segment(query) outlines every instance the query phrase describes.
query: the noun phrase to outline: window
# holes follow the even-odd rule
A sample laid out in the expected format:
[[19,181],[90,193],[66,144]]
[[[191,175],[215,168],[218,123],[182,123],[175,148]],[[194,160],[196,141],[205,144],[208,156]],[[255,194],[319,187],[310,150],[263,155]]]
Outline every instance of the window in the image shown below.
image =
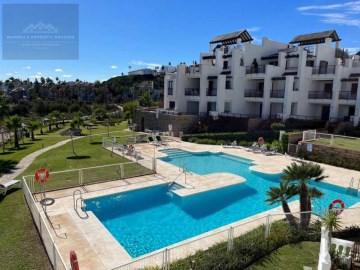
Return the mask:
[[173,81],[168,81],[168,95],[173,95]]
[[226,80],[225,89],[232,89],[231,86],[231,81],[230,80]]
[[297,86],[298,82],[295,78],[294,80],[293,85],[293,91],[298,91],[299,90]]
[[231,102],[225,102],[224,105],[224,112],[226,113],[230,113],[231,111]]
[[307,61],[306,62],[306,66],[309,67],[314,67],[314,61],[313,60],[309,60]]
[[292,103],[291,106],[291,113],[289,114],[293,115],[297,115],[297,103]]
[[171,109],[175,109],[175,101],[170,101],[169,104],[169,108]]
[[224,49],[224,54],[227,54],[229,50],[230,49],[226,46]]
[[228,61],[224,61],[223,64],[223,69],[228,69]]
[[351,95],[355,95],[356,97],[358,86],[358,84],[356,83],[352,83],[351,88]]

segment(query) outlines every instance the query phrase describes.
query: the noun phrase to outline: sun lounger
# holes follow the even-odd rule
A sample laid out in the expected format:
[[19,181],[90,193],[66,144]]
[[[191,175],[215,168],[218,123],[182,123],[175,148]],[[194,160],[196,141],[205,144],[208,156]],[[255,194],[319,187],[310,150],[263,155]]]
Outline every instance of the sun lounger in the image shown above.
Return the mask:
[[272,155],[276,155],[278,150],[278,148],[276,147],[271,147],[270,149],[264,152],[264,154],[268,156]]
[[12,180],[6,183],[0,184],[0,188],[1,192],[2,195],[6,195],[7,191],[12,188],[16,186],[19,187],[21,186],[21,181],[19,180]]
[[164,142],[158,134],[155,138],[157,143],[161,145],[169,147],[169,145],[165,140]]

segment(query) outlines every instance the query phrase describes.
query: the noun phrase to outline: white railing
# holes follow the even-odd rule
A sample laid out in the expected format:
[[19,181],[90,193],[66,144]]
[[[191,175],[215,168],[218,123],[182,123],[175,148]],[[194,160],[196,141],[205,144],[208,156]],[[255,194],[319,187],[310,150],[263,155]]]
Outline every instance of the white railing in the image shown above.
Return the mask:
[[330,146],[336,145],[339,141],[341,145],[345,142],[349,142],[350,145],[352,141],[353,142],[360,143],[360,138],[347,136],[337,135],[325,133],[320,133],[315,130],[309,130],[303,132],[303,141],[305,142],[318,141],[322,143],[323,144],[332,145]]
[[[146,175],[154,173],[154,169],[153,158],[144,155],[138,158],[137,162],[130,161],[130,162],[82,168],[70,170],[51,172],[50,181],[46,183],[46,190],[54,190],[62,188],[67,188],[81,186],[87,184],[109,181],[118,180],[133,177]],[[29,175],[22,178],[27,181],[32,194],[40,191],[41,186],[35,179],[33,175]]]
[[[192,255],[201,250],[206,250],[212,246],[221,242],[226,243],[226,250],[231,251],[234,247],[234,238],[241,236],[246,236],[248,232],[253,230],[256,228],[261,228],[259,238],[264,239],[272,233],[274,222],[287,219],[285,213],[280,213],[278,214],[268,214],[249,221],[245,221],[239,224],[226,226],[218,229],[213,232],[205,233],[193,239],[186,240],[168,247],[137,258],[126,264],[112,268],[111,270],[128,270],[150,268],[156,265],[162,269],[171,269],[169,264]],[[312,220],[313,221],[319,218],[320,212],[326,212],[318,210],[312,212]],[[251,245],[251,237],[249,240],[241,244],[243,245]],[[345,213],[352,210],[359,210],[359,208],[349,208],[344,211]],[[299,217],[301,213],[297,211],[296,213],[292,213],[294,217]],[[304,213],[311,213],[311,212],[301,212]],[[320,239],[320,232],[318,232]]]
[[58,270],[66,270],[68,269],[64,260],[61,255],[55,242],[52,237],[47,223],[42,216],[41,213],[37,207],[31,192],[24,177],[23,178],[23,190],[25,199],[29,207],[32,216],[47,253],[53,269]]

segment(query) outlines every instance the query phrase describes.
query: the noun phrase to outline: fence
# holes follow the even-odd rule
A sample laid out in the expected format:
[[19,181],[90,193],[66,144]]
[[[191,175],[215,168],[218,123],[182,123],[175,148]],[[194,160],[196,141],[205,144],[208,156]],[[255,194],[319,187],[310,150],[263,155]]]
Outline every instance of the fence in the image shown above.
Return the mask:
[[[149,158],[142,157],[138,162],[130,162],[107,165],[92,167],[82,168],[70,170],[51,172],[51,181],[46,182],[46,190],[53,190],[74,187],[81,186],[87,184],[110,181],[151,174],[154,174],[153,170],[148,168],[152,166],[153,161]],[[34,175],[32,175],[22,177],[27,182],[32,193],[40,192],[42,185],[35,181]]]
[[24,196],[28,205],[35,224],[47,253],[51,264],[53,269],[58,270],[66,270],[68,269],[50,233],[48,226],[45,221],[37,207],[31,192],[24,177],[23,178],[23,188]]
[[[320,241],[321,231],[321,223],[318,221],[320,216],[324,215],[329,210],[320,208],[310,212],[297,212],[292,214],[296,226],[290,226],[289,218],[290,216],[283,213],[262,216],[250,221],[245,221],[235,226],[230,226],[223,229],[219,229],[212,233],[206,233],[199,237],[193,240],[186,240],[180,243],[138,258],[129,263],[110,269],[113,270],[152,269],[213,269],[215,264],[218,265],[219,261],[215,262],[216,259],[220,260],[218,255],[226,253],[237,252],[236,256],[241,256],[241,268],[251,265],[255,259],[249,255],[252,246],[265,249],[269,253],[283,245],[289,243],[294,243],[300,241]],[[359,221],[360,207],[356,208],[352,208],[344,209],[344,227]],[[300,227],[303,221],[306,224],[312,224],[304,228]],[[256,261],[260,258],[256,256]]]
[[342,148],[346,148],[352,150],[360,150],[360,138],[354,137],[344,136],[331,134],[323,133],[319,133],[315,130],[309,130],[303,132],[303,141],[306,142],[313,142],[317,144],[328,145],[330,146],[334,146]]

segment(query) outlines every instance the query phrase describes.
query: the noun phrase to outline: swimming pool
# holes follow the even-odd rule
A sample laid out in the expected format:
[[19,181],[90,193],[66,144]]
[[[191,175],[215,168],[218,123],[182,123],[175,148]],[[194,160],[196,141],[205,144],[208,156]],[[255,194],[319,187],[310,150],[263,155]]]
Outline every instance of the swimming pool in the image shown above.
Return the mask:
[[[182,198],[170,192],[167,184],[86,200],[86,210],[92,211],[102,223],[124,248],[134,258],[220,227],[271,209],[279,205],[270,206],[265,203],[266,191],[272,186],[278,186],[280,174],[271,175],[254,172],[249,169],[252,164],[251,160],[240,158],[222,153],[212,153],[208,152],[194,153],[173,149],[162,151],[169,155],[159,159],[178,166],[185,166],[187,170],[197,174],[206,174],[220,172],[226,172],[242,176],[247,179],[245,183],[240,184],[200,193]],[[314,204],[325,209],[333,199],[341,197],[347,207],[359,202],[360,198],[345,194],[347,189],[325,183],[312,183],[324,191],[325,195]]]

